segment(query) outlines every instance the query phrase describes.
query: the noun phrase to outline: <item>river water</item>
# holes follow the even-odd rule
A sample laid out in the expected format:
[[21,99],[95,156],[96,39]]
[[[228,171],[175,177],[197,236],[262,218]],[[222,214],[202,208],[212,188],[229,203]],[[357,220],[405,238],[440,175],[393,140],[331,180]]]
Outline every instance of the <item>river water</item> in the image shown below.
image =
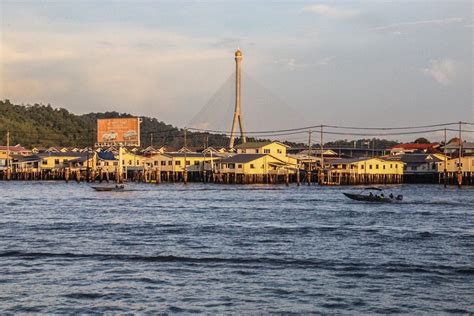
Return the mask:
[[0,182],[0,309],[2,313],[99,313],[104,312],[131,313],[310,313],[474,313],[474,188],[445,188],[435,185],[410,185],[389,187],[396,194],[404,194],[405,201],[395,204],[373,204],[350,201],[342,195],[342,191],[358,191],[355,187],[281,186],[249,186],[200,184],[128,185],[130,192],[95,192],[85,184],[54,182]]

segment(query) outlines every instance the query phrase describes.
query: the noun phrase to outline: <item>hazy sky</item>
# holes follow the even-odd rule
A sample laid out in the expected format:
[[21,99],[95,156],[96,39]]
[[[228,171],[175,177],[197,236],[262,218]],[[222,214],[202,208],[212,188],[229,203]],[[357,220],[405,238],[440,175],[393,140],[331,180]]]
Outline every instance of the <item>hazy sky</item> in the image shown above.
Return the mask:
[[[7,98],[18,103],[47,103],[79,113],[115,110],[156,117],[174,125],[184,126],[204,107],[234,71],[233,53],[238,46],[242,49],[244,71],[257,83],[290,108],[290,112],[272,108],[270,104],[260,106],[259,113],[265,113],[257,120],[249,120],[248,129],[261,130],[287,121],[285,128],[311,124],[344,124],[366,126],[428,124],[449,121],[474,121],[473,88],[473,1],[277,1],[9,1],[1,0],[0,98]],[[249,97],[244,105],[244,114],[253,115],[252,103],[260,104]]]

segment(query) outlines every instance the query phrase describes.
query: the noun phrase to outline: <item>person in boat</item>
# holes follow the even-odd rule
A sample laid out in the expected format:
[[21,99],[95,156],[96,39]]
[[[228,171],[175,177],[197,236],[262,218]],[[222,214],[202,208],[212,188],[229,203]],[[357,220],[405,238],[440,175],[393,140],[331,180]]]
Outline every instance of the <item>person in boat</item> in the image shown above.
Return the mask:
[[381,197],[382,198],[384,198],[384,194],[382,192]]
[[369,197],[373,197],[373,193],[371,191],[369,194]]
[[392,199],[394,198],[394,197],[393,193],[392,193],[388,196]]

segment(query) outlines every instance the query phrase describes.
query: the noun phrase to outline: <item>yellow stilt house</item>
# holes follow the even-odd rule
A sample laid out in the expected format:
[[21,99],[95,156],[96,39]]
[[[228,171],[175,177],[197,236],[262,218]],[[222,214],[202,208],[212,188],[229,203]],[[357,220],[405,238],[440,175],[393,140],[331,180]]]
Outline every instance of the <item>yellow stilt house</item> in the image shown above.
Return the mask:
[[268,154],[249,153],[244,153],[220,160],[218,163],[217,173],[222,177],[222,182],[251,183],[276,182],[279,176],[288,177],[296,172],[296,164],[290,164],[284,159]]
[[404,167],[404,163],[400,161],[392,161],[380,158],[372,157],[374,158],[367,157],[369,158],[351,158],[333,159],[325,162],[325,166],[329,165],[328,182],[341,184],[388,183],[401,183],[403,179]]
[[214,170],[215,161],[219,160],[222,156],[213,154],[190,152],[169,152],[167,153],[162,153],[147,157],[146,162],[147,166],[160,172],[162,176],[165,180],[173,179],[174,181],[181,179],[186,171],[191,178],[195,178],[211,171]]
[[269,141],[265,142],[249,142],[237,145],[233,148],[237,150],[237,154],[271,154],[275,156],[281,156],[286,157],[287,151],[288,146],[282,143],[275,141]]

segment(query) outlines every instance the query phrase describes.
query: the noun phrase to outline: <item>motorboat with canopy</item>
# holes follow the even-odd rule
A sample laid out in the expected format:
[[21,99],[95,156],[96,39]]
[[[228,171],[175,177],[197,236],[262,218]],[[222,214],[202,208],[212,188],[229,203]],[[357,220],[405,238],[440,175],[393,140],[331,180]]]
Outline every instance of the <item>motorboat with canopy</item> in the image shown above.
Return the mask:
[[357,194],[353,193],[349,193],[343,192],[344,195],[352,200],[368,202],[372,202],[387,203],[398,202],[403,200],[403,196],[399,195],[395,196],[392,192],[388,195],[385,194],[383,189],[375,187],[367,187]]

